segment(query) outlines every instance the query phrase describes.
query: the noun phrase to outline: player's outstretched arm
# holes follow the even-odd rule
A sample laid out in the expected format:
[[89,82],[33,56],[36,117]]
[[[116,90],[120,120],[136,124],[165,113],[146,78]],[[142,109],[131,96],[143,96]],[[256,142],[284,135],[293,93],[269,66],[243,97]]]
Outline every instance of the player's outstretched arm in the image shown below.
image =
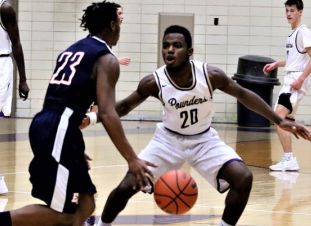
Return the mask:
[[275,113],[269,105],[260,97],[255,93],[247,89],[242,87],[230,78],[221,70],[215,67],[209,66],[208,71],[210,80],[214,89],[219,89],[228,94],[236,97],[238,101],[251,110],[255,112],[272,121],[281,128],[291,132],[297,137],[299,136],[307,140],[311,140],[311,135],[309,130],[305,127],[294,122],[286,121],[288,120],[283,119]]
[[149,96],[153,96],[157,98],[157,97],[159,90],[153,75],[151,74],[142,78],[138,85],[137,89],[130,94],[130,95],[122,100],[118,101],[116,105],[116,110],[120,117],[125,115],[127,114],[134,109],[139,105],[145,101]]

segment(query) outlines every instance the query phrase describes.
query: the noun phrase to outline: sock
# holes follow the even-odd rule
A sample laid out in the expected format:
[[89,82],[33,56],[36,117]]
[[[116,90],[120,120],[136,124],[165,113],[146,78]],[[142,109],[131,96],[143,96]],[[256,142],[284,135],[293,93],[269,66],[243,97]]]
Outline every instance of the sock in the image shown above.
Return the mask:
[[285,159],[288,160],[292,159],[293,157],[293,152],[285,152],[284,155]]
[[5,209],[7,202],[8,204],[8,199],[4,199],[0,198],[0,212],[3,212]]
[[99,220],[96,225],[97,226],[111,226],[111,223],[106,223],[102,222],[101,218],[99,218]]
[[12,222],[10,212],[8,211],[4,212],[0,212],[0,219],[1,225],[8,226],[12,226]]
[[221,226],[233,226],[229,224],[228,225],[225,221],[224,223],[224,220],[221,220],[220,224],[218,225]]

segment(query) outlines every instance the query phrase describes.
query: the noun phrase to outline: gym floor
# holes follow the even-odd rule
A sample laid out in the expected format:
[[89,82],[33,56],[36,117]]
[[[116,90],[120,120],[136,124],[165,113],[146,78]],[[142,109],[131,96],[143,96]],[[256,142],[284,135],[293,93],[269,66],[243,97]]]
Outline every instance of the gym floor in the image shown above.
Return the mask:
[[[240,226],[295,226],[308,225],[311,221],[311,144],[301,139],[293,139],[294,150],[301,168],[300,172],[270,172],[268,166],[280,160],[282,153],[281,147],[273,126],[266,128],[240,128],[233,124],[212,124],[217,129],[221,138],[229,145],[235,149],[249,166],[254,175],[253,189],[247,206],[238,224]],[[225,194],[220,194],[216,191],[196,172],[187,165],[183,165],[183,169],[191,174],[197,182],[199,191],[198,199],[194,207],[187,214],[178,216],[165,214],[156,206],[152,195],[140,193],[132,198],[125,209],[115,221],[115,225],[127,226],[132,225],[180,225],[184,226],[197,225],[218,225],[224,206]],[[1,119],[0,136],[0,175],[4,175],[9,189],[9,193],[0,197],[0,211],[14,209],[33,203],[41,203],[30,195],[31,185],[29,181],[28,165],[32,155],[28,139],[28,130],[31,119],[12,119]],[[85,139],[87,153],[93,158],[92,164],[91,175],[98,190],[96,197],[97,207],[93,215],[98,217],[101,213],[105,200],[112,189],[119,183],[127,169],[127,165],[115,148],[101,125],[97,124],[96,126],[88,127],[83,131]],[[156,122],[122,121],[123,125],[130,142],[138,153],[148,142],[153,134]]]

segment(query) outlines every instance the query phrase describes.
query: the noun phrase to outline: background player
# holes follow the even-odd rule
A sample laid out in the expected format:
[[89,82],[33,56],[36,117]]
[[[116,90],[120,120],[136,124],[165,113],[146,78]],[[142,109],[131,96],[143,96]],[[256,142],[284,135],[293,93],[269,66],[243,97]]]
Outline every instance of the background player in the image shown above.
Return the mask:
[[19,96],[25,100],[28,98],[29,88],[27,84],[26,79],[25,67],[24,58],[22,46],[20,40],[19,31],[15,12],[11,4],[6,0],[0,0],[0,117],[10,117],[11,113],[13,90],[13,65],[11,57],[10,57],[12,52],[18,69],[20,81],[19,82]]
[[[285,3],[286,15],[288,22],[291,26],[291,31],[287,39],[286,46],[286,60],[277,61],[273,63],[265,65],[263,70],[266,74],[278,67],[285,67],[284,83],[280,91],[276,106],[275,111],[280,117],[295,120],[294,118],[300,101],[303,99],[311,85],[311,80],[310,76],[311,70],[311,63],[310,59],[311,55],[311,32],[307,27],[307,26],[301,23],[301,18],[303,11],[303,4],[302,0],[287,0]],[[277,127],[277,131],[284,153],[283,157],[279,163],[270,166],[270,169],[274,171],[294,171],[299,170],[299,165],[296,158],[293,154],[291,135],[290,132],[282,130],[281,128]]]

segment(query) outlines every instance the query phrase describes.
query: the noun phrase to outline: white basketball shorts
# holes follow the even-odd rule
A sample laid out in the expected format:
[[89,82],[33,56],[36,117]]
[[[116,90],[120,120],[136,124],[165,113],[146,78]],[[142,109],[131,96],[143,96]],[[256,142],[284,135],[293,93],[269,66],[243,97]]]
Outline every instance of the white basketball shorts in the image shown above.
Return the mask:
[[0,57],[0,111],[2,111],[3,112],[5,116],[10,116],[11,112],[12,103],[13,87],[13,65],[11,57]]
[[176,134],[165,129],[162,123],[158,123],[154,136],[148,144],[139,155],[139,158],[149,161],[157,165],[157,168],[149,167],[156,179],[165,172],[173,169],[177,169],[181,168],[183,164],[187,162],[192,167],[214,187],[220,192],[224,192],[229,188],[229,184],[225,180],[219,179],[217,177],[219,171],[224,165],[226,163],[233,160],[241,161],[241,159],[235,151],[221,140],[220,139],[216,130],[211,128],[206,132],[202,134],[190,136],[184,136]]

